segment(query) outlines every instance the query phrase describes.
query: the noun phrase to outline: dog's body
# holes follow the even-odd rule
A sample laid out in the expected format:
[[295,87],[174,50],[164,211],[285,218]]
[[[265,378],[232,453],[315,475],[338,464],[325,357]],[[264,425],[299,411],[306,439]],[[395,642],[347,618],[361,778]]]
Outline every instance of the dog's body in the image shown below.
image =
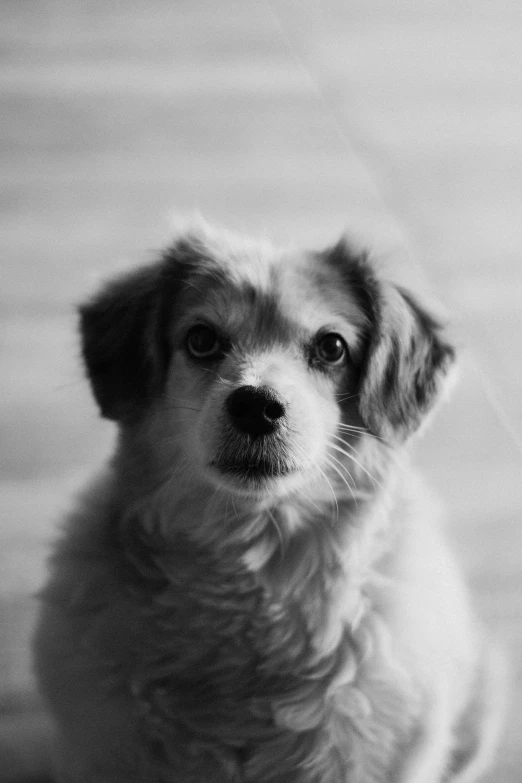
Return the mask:
[[494,734],[494,668],[489,648],[472,616],[460,575],[439,532],[437,506],[407,466],[406,443],[434,405],[454,354],[436,323],[407,293],[380,281],[368,261],[342,244],[324,253],[282,253],[203,228],[181,235],[161,261],[112,284],[81,310],[84,358],[101,412],[121,425],[116,456],[73,515],[55,555],[35,644],[38,677],[59,725],[58,761],[62,783],[439,783],[477,779]]

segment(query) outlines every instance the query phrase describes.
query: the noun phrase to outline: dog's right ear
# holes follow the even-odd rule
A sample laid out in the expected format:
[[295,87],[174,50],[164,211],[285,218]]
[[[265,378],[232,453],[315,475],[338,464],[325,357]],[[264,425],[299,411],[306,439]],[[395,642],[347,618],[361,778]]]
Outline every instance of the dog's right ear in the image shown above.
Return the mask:
[[136,418],[161,386],[166,368],[165,350],[162,344],[162,278],[163,262],[138,269],[111,282],[92,299],[79,307],[83,357],[94,395],[104,417],[120,422]]

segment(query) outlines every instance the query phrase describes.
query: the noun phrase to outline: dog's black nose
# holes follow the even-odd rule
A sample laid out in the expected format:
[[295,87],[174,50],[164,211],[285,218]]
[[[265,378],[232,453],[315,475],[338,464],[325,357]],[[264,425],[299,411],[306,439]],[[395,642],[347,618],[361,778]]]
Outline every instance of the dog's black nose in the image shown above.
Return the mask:
[[255,437],[270,434],[276,430],[279,420],[285,415],[285,408],[271,389],[267,387],[244,386],[237,389],[228,396],[226,403],[226,408],[236,428]]

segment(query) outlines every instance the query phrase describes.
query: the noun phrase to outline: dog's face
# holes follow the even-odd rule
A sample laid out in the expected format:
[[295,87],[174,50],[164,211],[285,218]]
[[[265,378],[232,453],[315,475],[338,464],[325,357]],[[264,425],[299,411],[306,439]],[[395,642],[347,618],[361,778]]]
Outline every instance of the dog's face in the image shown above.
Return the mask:
[[166,480],[171,476],[196,488],[205,485],[237,495],[272,498],[293,492],[309,493],[310,488],[355,494],[365,471],[357,456],[365,433],[390,445],[402,441],[416,429],[435,400],[442,379],[453,357],[453,350],[440,339],[438,324],[405,293],[379,281],[367,259],[351,253],[343,242],[328,252],[282,252],[261,244],[238,240],[206,228],[180,236],[161,261],[112,284],[81,310],[84,357],[102,413],[146,438]]
[[343,411],[339,402],[354,392],[365,315],[349,291],[344,291],[339,270],[329,270],[311,254],[279,254],[239,247],[235,255],[199,257],[186,278],[183,292],[168,328],[171,356],[159,418],[183,439],[183,452],[194,470],[207,476],[215,485],[243,494],[282,493],[309,482],[330,463],[335,467],[335,439]]

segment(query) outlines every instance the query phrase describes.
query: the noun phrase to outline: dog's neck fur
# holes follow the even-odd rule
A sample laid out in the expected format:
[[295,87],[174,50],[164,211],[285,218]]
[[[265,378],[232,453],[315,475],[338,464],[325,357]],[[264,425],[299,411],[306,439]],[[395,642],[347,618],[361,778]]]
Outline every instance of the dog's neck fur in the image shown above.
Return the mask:
[[[118,458],[119,473],[115,476],[116,496],[125,499],[117,512],[124,553],[137,563],[153,554],[156,566],[173,589],[185,590],[198,576],[197,570],[187,569],[187,562],[206,561],[207,574],[211,570],[226,580],[248,577],[256,588],[261,590],[268,602],[277,604],[282,612],[300,610],[316,645],[328,652],[339,640],[345,626],[355,627],[360,620],[372,583],[378,576],[378,563],[390,549],[396,532],[390,528],[390,504],[398,473],[396,454],[379,472],[380,485],[366,479],[365,489],[357,494],[326,495],[323,501],[311,502],[301,492],[274,499],[232,496],[227,492],[206,487],[180,486],[168,478],[158,486],[148,481],[147,455],[142,453],[142,459],[129,464]],[[150,476],[158,476],[157,466],[152,466]],[[122,450],[136,455],[137,448]]]

